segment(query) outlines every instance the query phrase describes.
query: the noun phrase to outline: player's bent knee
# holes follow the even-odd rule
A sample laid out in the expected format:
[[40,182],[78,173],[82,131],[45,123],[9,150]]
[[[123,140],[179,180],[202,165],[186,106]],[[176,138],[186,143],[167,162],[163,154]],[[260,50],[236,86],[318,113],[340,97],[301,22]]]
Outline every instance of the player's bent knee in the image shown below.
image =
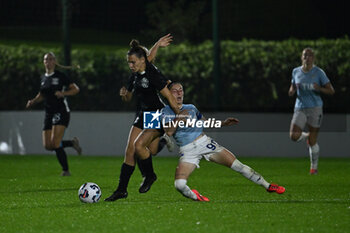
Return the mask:
[[134,143],[135,152],[138,153],[141,151],[142,151],[143,148],[142,143],[141,143],[137,141]]
[[300,137],[302,135],[299,133],[294,133],[294,132],[290,134],[290,138],[291,140],[296,142],[296,140],[297,142]]
[[137,140],[134,141],[133,145],[135,149],[139,149],[143,147],[144,147],[142,140],[137,139]]
[[174,184],[176,189],[179,191],[183,190],[186,186],[187,180],[183,179],[176,179]]
[[54,149],[59,148],[61,143],[59,141],[58,143],[56,142],[52,144],[52,148]]
[[44,144],[44,148],[49,151],[53,151],[54,149],[54,147],[50,144]]

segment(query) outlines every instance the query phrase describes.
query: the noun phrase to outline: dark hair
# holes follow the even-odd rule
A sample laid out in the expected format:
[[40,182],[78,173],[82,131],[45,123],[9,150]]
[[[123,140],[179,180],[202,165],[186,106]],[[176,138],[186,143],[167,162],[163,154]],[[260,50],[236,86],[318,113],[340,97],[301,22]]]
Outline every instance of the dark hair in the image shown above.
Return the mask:
[[139,58],[144,57],[146,60],[147,62],[147,54],[144,48],[144,46],[140,45],[139,41],[135,39],[133,39],[132,41],[131,39],[130,45],[131,49],[129,50],[127,54],[128,56],[135,55]]
[[178,81],[172,81],[168,84],[167,85],[168,89],[170,90],[171,89],[173,85],[178,84],[180,84],[182,87],[182,83]]

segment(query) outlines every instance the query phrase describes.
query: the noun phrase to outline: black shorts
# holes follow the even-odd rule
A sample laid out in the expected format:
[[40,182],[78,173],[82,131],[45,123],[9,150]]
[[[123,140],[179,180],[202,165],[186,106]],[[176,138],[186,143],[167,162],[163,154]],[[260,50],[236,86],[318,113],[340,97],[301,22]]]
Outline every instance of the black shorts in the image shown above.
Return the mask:
[[[144,129],[144,111],[138,111],[137,113],[136,111],[135,118],[133,124],[133,126],[138,128],[140,129]],[[161,123],[161,128],[156,130],[159,131],[162,136],[164,134],[164,130],[162,125]]]
[[52,129],[52,125],[63,125],[67,127],[68,127],[70,119],[70,113],[68,112],[60,112],[56,113],[46,113],[45,115],[44,126],[43,130],[48,130]]

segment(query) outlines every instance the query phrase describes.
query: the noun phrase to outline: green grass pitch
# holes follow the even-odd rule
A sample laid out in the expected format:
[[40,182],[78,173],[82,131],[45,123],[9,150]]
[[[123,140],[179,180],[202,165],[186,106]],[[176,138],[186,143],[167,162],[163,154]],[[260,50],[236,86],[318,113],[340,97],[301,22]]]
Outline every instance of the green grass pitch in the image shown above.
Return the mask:
[[[158,178],[148,193],[139,195],[138,190],[141,179],[140,172],[136,169],[130,181],[128,198],[109,203],[102,201],[115,189],[123,157],[68,156],[72,177],[60,177],[60,168],[54,156],[30,156],[0,155],[0,179],[1,183],[0,196],[0,232],[75,232],[199,232],[350,232],[350,158],[321,158],[318,175],[312,176],[308,174],[308,158],[239,158],[243,162],[250,166],[263,175],[266,180],[276,182],[286,187],[286,192],[281,195],[266,192],[263,188],[247,180],[239,174],[227,168],[202,160],[201,167],[194,172],[188,182],[189,186],[196,189],[212,201],[206,203],[193,201],[182,196],[174,188],[174,173],[178,158],[174,157],[154,157],[154,165]],[[78,188],[85,182],[95,182],[101,187],[102,195],[100,202],[92,204],[81,203],[78,198]]]

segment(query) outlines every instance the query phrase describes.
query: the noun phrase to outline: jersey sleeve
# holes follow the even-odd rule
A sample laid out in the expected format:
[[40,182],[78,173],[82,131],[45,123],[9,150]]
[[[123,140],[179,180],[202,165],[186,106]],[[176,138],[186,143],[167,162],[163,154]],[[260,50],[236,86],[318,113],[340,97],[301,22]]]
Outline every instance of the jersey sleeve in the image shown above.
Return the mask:
[[296,69],[293,69],[292,73],[291,84],[295,85],[295,77]]
[[202,119],[203,116],[202,115],[200,111],[194,106],[195,111],[197,119],[198,120]]
[[134,75],[131,75],[128,80],[126,87],[127,91],[132,92],[134,88],[134,79],[135,79]]
[[329,78],[327,76],[323,70],[321,69],[319,69],[319,72],[320,84],[323,86],[330,82]]
[[151,76],[150,81],[151,85],[155,87],[155,89],[159,91],[163,89],[167,84],[167,80],[164,76],[156,67],[152,65],[151,69]]

